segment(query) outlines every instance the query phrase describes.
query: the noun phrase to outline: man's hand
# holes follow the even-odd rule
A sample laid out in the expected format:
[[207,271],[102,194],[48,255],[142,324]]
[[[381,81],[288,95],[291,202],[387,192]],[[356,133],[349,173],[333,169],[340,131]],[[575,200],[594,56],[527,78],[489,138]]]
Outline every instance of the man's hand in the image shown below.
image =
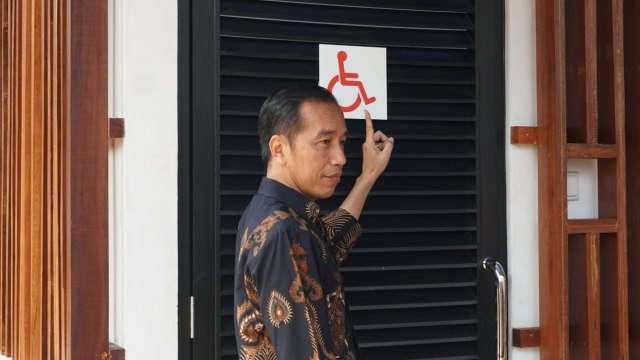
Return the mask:
[[394,143],[393,137],[387,137],[383,132],[379,131],[374,132],[372,120],[369,112],[365,109],[366,133],[366,139],[362,146],[363,156],[362,176],[370,181],[375,182],[385,169],[387,166],[393,149]]
[[377,178],[380,176],[387,166],[394,146],[394,138],[388,137],[380,131],[374,132],[372,121],[369,112],[365,110],[366,128],[366,139],[362,146],[363,152],[363,161],[362,174],[357,178],[353,187],[343,202],[340,207],[350,213],[354,218],[359,219],[362,210],[366,199]]

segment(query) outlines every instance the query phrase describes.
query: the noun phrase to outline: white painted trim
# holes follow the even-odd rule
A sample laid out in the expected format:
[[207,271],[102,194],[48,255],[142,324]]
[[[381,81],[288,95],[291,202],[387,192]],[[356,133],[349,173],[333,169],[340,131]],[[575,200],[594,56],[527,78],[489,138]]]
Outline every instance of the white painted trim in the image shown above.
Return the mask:
[[[537,198],[538,194],[537,179],[537,151],[534,145],[510,145],[510,126],[537,126],[536,93],[535,18],[535,0],[505,0],[505,102],[506,106],[505,133],[507,188],[507,240],[509,295],[509,335],[512,328],[539,326],[538,283],[538,223]],[[510,360],[530,360],[539,359],[539,348],[522,349],[510,347]]]
[[[122,344],[124,333],[124,314],[123,307],[125,295],[124,290],[124,203],[125,199],[123,189],[123,139],[110,140],[109,157],[109,273],[110,278],[109,285],[109,340],[117,344]],[[122,87],[123,81],[123,38],[122,9],[123,5],[121,0],[109,0],[109,117],[122,117],[123,91]]]
[[113,107],[114,114],[125,119],[125,138],[117,142],[114,148],[114,195],[116,199],[115,230],[115,327],[114,336],[117,344],[125,348],[128,359],[177,359],[178,345],[178,269],[177,250],[178,242],[177,219],[178,132],[177,119],[177,4],[175,0],[114,0],[114,28]]

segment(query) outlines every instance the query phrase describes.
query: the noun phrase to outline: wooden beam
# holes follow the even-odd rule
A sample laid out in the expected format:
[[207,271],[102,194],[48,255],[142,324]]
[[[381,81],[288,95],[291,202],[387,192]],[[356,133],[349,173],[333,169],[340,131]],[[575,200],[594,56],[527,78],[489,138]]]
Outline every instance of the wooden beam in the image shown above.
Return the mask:
[[586,235],[585,244],[585,254],[584,261],[585,265],[584,274],[586,286],[586,322],[587,327],[586,331],[587,349],[587,358],[591,360],[599,360],[601,357],[601,326],[600,299],[601,295],[600,286],[600,234],[596,233],[590,233]]
[[616,158],[618,155],[618,147],[615,145],[589,144],[571,144],[567,144],[567,157],[572,158],[590,158],[594,159],[603,158]]
[[628,310],[627,241],[627,226],[626,221],[627,211],[625,131],[625,93],[623,27],[623,17],[622,0],[598,1],[599,27],[598,38],[603,42],[600,46],[599,59],[600,72],[604,71],[604,76],[600,76],[599,93],[599,104],[601,116],[599,123],[600,134],[599,141],[603,143],[611,143],[618,146],[619,156],[614,160],[601,159],[598,163],[598,199],[599,217],[608,218],[617,218],[619,230],[616,234],[601,234],[602,272],[602,293],[607,295],[602,297],[602,358],[621,359],[629,359]]
[[570,303],[570,352],[572,358],[590,360],[599,360],[601,351],[600,302],[600,269],[599,234],[594,233],[578,234],[569,236],[569,248],[572,256],[569,261],[570,269],[570,293],[569,297]]
[[540,329],[536,327],[529,328],[512,328],[512,343],[514,347],[522,348],[539,347],[540,345]]
[[565,120],[562,125],[566,130],[567,141],[571,143],[586,143],[589,136],[587,122],[587,96],[586,92],[587,74],[586,68],[585,19],[586,0],[580,1],[563,1],[561,6],[565,7],[562,25],[563,38],[561,43],[556,43],[555,46],[562,46],[564,51],[562,51],[564,67],[563,72],[566,89],[563,100],[567,110]]
[[570,234],[601,233],[608,233],[617,232],[619,229],[618,223],[616,219],[571,219],[567,221],[567,233]]
[[12,236],[10,236],[12,209],[13,202],[11,189],[13,180],[11,164],[13,157],[12,150],[13,146],[12,123],[9,119],[9,58],[8,54],[9,38],[9,4],[7,0],[0,0],[0,23],[1,27],[0,40],[0,197],[4,203],[0,208],[0,268],[2,272],[0,276],[0,354],[11,354],[11,311],[12,305],[11,301],[13,292],[11,248]]
[[[620,327],[622,325],[626,326],[627,318],[620,319],[621,313],[626,313],[627,293],[627,276],[619,271],[622,266],[626,266],[626,253],[623,259],[619,256],[620,248],[620,234],[611,233],[607,234],[601,234],[600,244],[601,260],[602,267],[601,276],[601,319],[602,359],[631,359],[628,355],[629,351],[629,345],[627,341],[627,330]],[[619,338],[622,334],[624,338]]]
[[108,126],[109,130],[109,138],[111,139],[115,139],[124,138],[125,134],[125,123],[124,118],[109,118],[108,122],[109,122]]
[[125,349],[113,343],[109,343],[109,360],[125,360]]
[[567,214],[566,189],[566,107],[565,4],[563,0],[538,0],[536,4],[536,47],[538,127],[546,129],[538,138],[538,183],[539,262],[540,352],[541,360],[562,360],[569,359],[568,292],[568,255],[567,236],[563,214]]
[[69,349],[71,359],[105,359],[108,355],[108,230],[107,164],[108,144],[107,103],[108,99],[107,56],[108,39],[107,22],[107,0],[70,0],[69,24],[70,32],[70,90],[69,94],[70,108],[70,219],[71,223],[70,264],[69,314],[71,339]]
[[598,77],[597,54],[598,45],[597,32],[597,15],[596,0],[584,0],[584,30],[585,66],[585,89],[586,107],[585,111],[586,121],[586,143],[595,145],[598,141]]
[[640,307],[636,305],[640,303],[640,281],[634,280],[640,278],[640,207],[634,205],[640,204],[640,152],[640,104],[640,80],[640,20],[640,1],[624,1],[624,32],[625,36],[624,43],[625,66],[627,70],[625,78],[625,97],[632,100],[626,101],[625,114],[626,174],[627,202],[631,206],[627,206],[628,232],[628,278],[635,281],[629,281],[629,304],[635,304],[635,306],[629,306],[629,359],[640,359]]
[[511,144],[538,144],[538,127],[520,126],[511,126]]
[[[629,314],[628,287],[629,281],[627,263],[627,206],[625,134],[625,78],[624,55],[623,0],[612,0],[613,43],[612,47],[613,55],[614,110],[615,126],[614,124],[615,142],[619,148],[619,155],[616,162],[616,214],[620,228],[617,234],[616,249],[617,258],[615,271],[617,275],[616,282],[616,288],[615,328],[615,346],[618,350],[611,354],[618,359],[629,359],[629,337],[628,332]],[[603,351],[602,357],[608,357],[607,353]]]

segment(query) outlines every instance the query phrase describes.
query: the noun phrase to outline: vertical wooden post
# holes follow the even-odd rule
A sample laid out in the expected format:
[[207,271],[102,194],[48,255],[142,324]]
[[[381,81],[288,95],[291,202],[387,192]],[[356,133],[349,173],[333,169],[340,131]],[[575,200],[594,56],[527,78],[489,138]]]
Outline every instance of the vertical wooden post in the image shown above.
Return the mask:
[[[625,98],[624,59],[624,25],[623,0],[611,0],[611,3],[604,2],[610,8],[611,16],[611,22],[604,22],[611,30],[611,47],[605,45],[605,49],[611,49],[612,55],[611,73],[604,75],[612,78],[613,96],[613,125],[606,125],[605,119],[601,119],[599,127],[613,128],[614,142],[618,150],[618,155],[615,159],[615,171],[607,175],[614,178],[616,193],[606,201],[615,202],[610,206],[615,208],[614,214],[618,224],[618,230],[616,234],[605,234],[604,236],[616,237],[615,242],[615,266],[608,267],[605,271],[615,274],[615,285],[613,309],[608,309],[612,314],[612,324],[611,329],[603,329],[603,347],[602,358],[613,358],[623,360],[629,360],[628,316],[628,289],[629,283],[627,263],[627,217],[626,158],[625,133]],[[603,310],[602,319],[603,323],[607,324],[607,315]],[[606,340],[611,339],[610,351],[606,351],[608,346]],[[600,196],[599,205],[604,203],[602,196]],[[599,213],[601,217],[608,217],[608,214]],[[603,178],[599,169],[599,182]],[[599,185],[599,193],[603,192]],[[604,262],[610,259],[603,258]]]
[[70,0],[69,23],[70,35],[69,82],[70,126],[69,137],[70,155],[70,212],[71,230],[69,274],[70,278],[70,330],[71,338],[70,355],[72,360],[95,359],[106,355],[108,348],[108,201],[107,193],[108,119],[107,35],[107,0]]
[[566,108],[565,60],[564,27],[564,0],[538,0],[536,4],[537,81],[538,123],[539,240],[540,341],[541,359],[568,359],[569,330],[568,325],[568,284],[567,241],[567,232],[564,224],[567,212],[566,203],[566,158],[563,154],[566,146]]
[[627,101],[625,105],[625,128],[627,157],[626,161],[627,187],[628,248],[629,290],[629,337],[630,359],[640,359],[640,307],[636,306],[640,303],[640,276],[640,210],[638,206],[640,199],[640,105],[640,54],[640,1],[625,1],[624,5],[625,61],[625,85]]
[[598,140],[598,88],[597,53],[598,42],[597,39],[597,11],[596,0],[585,0],[584,5],[585,9],[584,26],[584,31],[585,35],[583,40],[585,48],[585,74],[586,122],[586,142],[590,144],[596,144]]
[[[8,0],[0,0],[0,75],[0,120],[0,174],[9,174],[10,161],[11,157],[10,152],[10,123],[8,119],[8,86],[9,82],[8,77],[8,53],[8,9]],[[11,200],[9,198],[10,179],[8,175],[0,176],[0,294],[11,294],[11,287],[10,282],[11,276],[9,252],[10,254],[9,217]],[[10,312],[10,296],[0,296],[0,353],[6,353],[11,350],[9,344]]]

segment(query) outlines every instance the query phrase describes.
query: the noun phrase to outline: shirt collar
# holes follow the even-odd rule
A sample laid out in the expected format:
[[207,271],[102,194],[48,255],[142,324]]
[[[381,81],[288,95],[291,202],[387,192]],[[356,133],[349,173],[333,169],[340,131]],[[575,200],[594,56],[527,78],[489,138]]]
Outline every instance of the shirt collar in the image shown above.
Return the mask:
[[317,220],[320,213],[320,207],[315,202],[308,200],[305,196],[293,189],[275,180],[263,177],[258,192],[263,195],[274,198],[281,201],[290,207],[299,215],[303,216],[310,222],[315,223]]

